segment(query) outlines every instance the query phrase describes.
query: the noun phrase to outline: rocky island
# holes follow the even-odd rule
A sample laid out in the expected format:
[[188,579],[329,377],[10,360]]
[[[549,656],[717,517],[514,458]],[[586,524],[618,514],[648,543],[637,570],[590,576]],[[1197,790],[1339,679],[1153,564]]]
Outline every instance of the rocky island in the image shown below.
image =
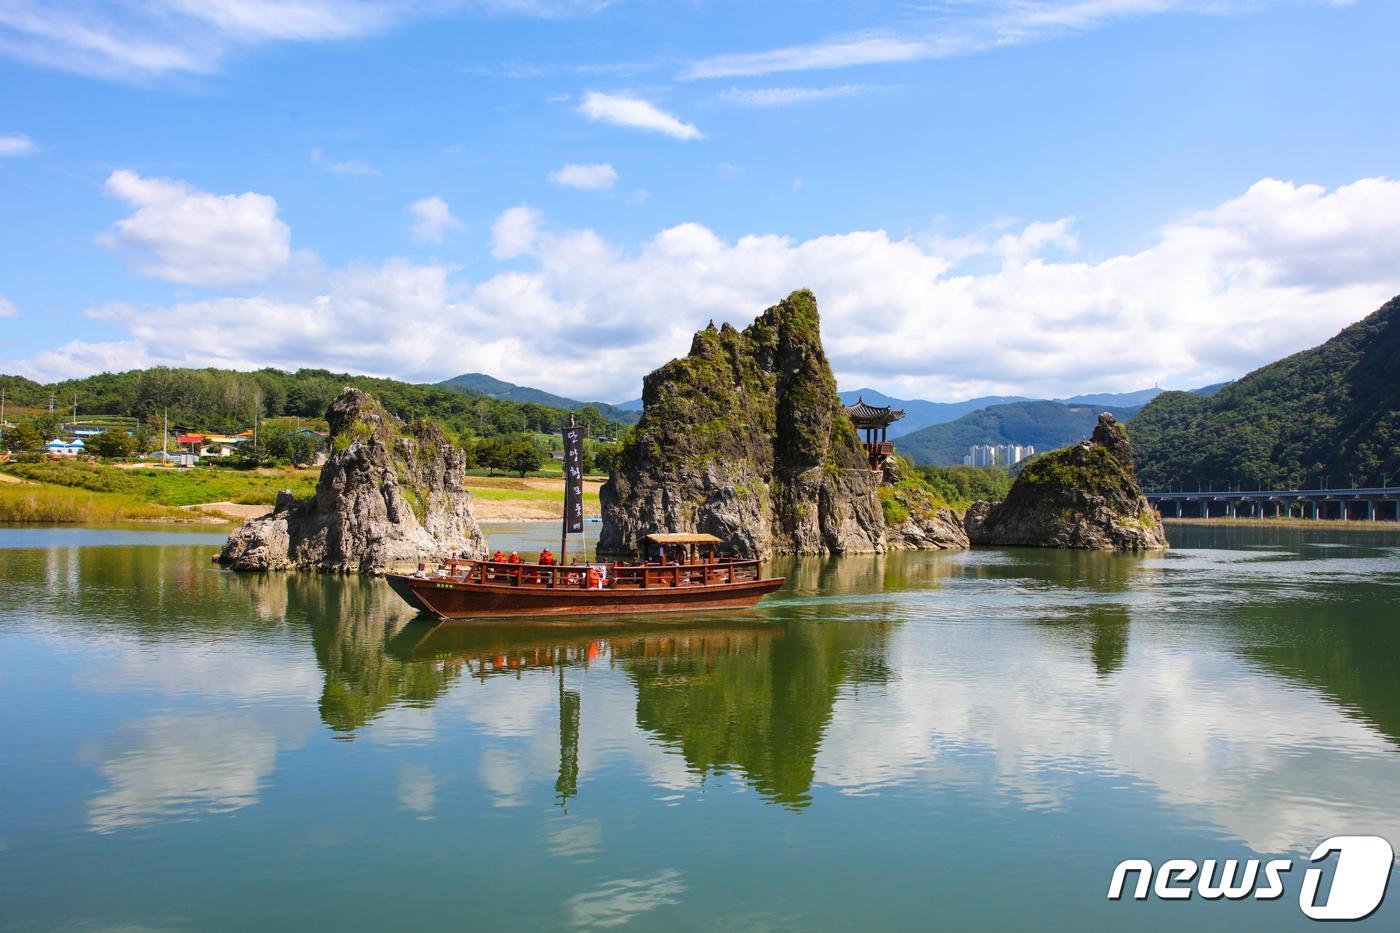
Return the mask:
[[280,493],[273,513],[247,521],[229,537],[216,560],[231,569],[258,571],[297,569],[337,573],[378,573],[415,568],[419,561],[434,561],[453,554],[469,557],[484,557],[485,544],[470,507],[470,495],[465,488],[465,458],[436,424],[424,420],[405,425],[362,390],[346,387],[331,403],[326,413],[333,449],[321,471],[314,498],[298,501],[288,492]]
[[1143,495],[1134,471],[1131,445],[1125,431],[1111,414],[1103,413],[1089,441],[1049,453],[1026,466],[1002,503],[977,502],[968,509],[963,523],[972,544],[1051,547],[1104,550],[1145,550],[1166,548],[1168,544],[1160,518]]
[[695,334],[689,354],[654,371],[643,382],[643,416],[600,495],[604,522],[598,552],[618,556],[636,553],[641,537],[653,531],[694,531],[715,534],[736,557],[762,557],[774,554],[880,553],[891,547],[966,547],[957,518],[909,476],[899,489],[881,492],[887,474],[873,469],[837,394],[835,380],[822,347],[816,298],[804,289],[768,309],[744,330],[712,324]]

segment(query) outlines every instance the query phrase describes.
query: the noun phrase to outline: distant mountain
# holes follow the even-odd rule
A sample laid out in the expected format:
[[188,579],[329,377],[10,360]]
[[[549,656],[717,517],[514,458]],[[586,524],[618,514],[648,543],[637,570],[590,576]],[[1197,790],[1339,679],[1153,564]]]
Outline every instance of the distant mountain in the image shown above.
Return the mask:
[[640,397],[615,404],[615,407],[625,411],[630,411],[641,412],[644,407],[643,401]]
[[606,419],[630,424],[638,421],[640,405],[637,411],[601,402],[585,402],[553,394],[536,388],[521,386],[503,381],[484,373],[467,373],[435,384],[439,388],[519,403],[529,403],[574,411],[589,405],[594,405]]
[[985,396],[957,402],[937,402],[915,399],[900,399],[888,396],[875,389],[864,388],[839,393],[843,404],[850,405],[863,398],[867,403],[878,406],[888,406],[905,410],[907,416],[889,427],[888,436],[892,439],[907,435],[928,426],[952,421],[968,413],[990,406],[1032,400],[1021,396]]
[[[850,405],[863,397],[867,403],[906,410],[906,417],[890,426],[888,434],[891,440],[912,434],[928,426],[952,422],[970,413],[994,406],[1037,401],[1048,401],[1070,406],[1085,405],[1112,411],[1140,408],[1164,391],[1154,387],[1130,392],[1086,394],[1065,398],[1044,400],[1021,396],[986,396],[950,403],[891,397],[875,389],[867,388],[841,392],[840,396],[844,404]],[[1221,383],[1190,391],[1207,397],[1230,383]],[[1022,440],[998,442],[1028,443]],[[1049,413],[1054,409],[1038,409]]]
[[1088,394],[1053,400],[1065,404],[1101,405],[1111,407],[1127,407],[1144,405],[1163,392],[1160,388],[1155,387],[1131,392]]
[[1007,444],[1034,445],[1040,453],[1080,441],[1091,435],[1100,412],[1109,411],[1122,422],[1128,420],[1140,410],[1140,406],[1108,406],[1100,404],[1069,404],[1041,399],[989,406],[966,414],[952,421],[929,426],[900,438],[897,444],[897,452],[920,464],[959,465],[971,446],[979,444]]
[[1195,393],[1167,392],[1150,402],[1128,427],[1144,487],[1163,488],[1176,483],[1273,483],[1316,487],[1319,483],[1371,485],[1400,481],[1400,300],[1399,296],[1323,344],[1262,367],[1206,397]]

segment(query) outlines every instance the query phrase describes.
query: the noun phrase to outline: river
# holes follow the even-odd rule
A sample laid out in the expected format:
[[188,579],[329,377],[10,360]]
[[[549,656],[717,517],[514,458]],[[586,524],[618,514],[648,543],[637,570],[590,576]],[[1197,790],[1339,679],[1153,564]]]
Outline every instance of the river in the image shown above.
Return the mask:
[[[223,574],[208,561],[223,536],[188,530],[0,529],[0,930],[18,929],[876,929],[1304,929],[1298,886],[1312,846],[1338,833],[1400,836],[1400,536],[1296,529],[1172,527],[1173,551],[1149,557],[1003,549],[779,562],[788,585],[756,610],[623,628],[436,627],[413,618],[380,580]],[[1286,895],[1276,901],[1107,901],[1110,873],[1122,858],[1294,858]],[[540,525],[487,528],[493,546],[538,548],[551,537]],[[1397,891],[1362,927],[1400,928]]]

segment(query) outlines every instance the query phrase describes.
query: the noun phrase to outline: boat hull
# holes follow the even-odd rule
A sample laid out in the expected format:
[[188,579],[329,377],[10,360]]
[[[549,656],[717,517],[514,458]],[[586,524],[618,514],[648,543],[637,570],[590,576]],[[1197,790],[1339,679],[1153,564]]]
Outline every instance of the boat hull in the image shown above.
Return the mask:
[[752,607],[764,597],[782,586],[784,578],[748,580],[733,583],[687,586],[595,589],[534,587],[388,575],[386,579],[394,590],[412,606],[446,619],[476,619],[586,615],[616,615]]

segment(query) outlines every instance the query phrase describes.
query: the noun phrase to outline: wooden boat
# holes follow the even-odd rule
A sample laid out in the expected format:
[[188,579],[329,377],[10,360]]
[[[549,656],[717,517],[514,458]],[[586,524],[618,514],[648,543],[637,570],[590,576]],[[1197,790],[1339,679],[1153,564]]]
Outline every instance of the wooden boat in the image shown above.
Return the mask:
[[[750,607],[786,582],[782,577],[763,578],[760,561],[720,557],[716,551],[721,540],[709,534],[653,534],[644,538],[649,551],[639,563],[612,562],[568,565],[449,559],[435,571],[408,575],[387,575],[386,579],[397,594],[418,609],[449,619],[649,613]],[[682,560],[667,560],[679,554]]]

